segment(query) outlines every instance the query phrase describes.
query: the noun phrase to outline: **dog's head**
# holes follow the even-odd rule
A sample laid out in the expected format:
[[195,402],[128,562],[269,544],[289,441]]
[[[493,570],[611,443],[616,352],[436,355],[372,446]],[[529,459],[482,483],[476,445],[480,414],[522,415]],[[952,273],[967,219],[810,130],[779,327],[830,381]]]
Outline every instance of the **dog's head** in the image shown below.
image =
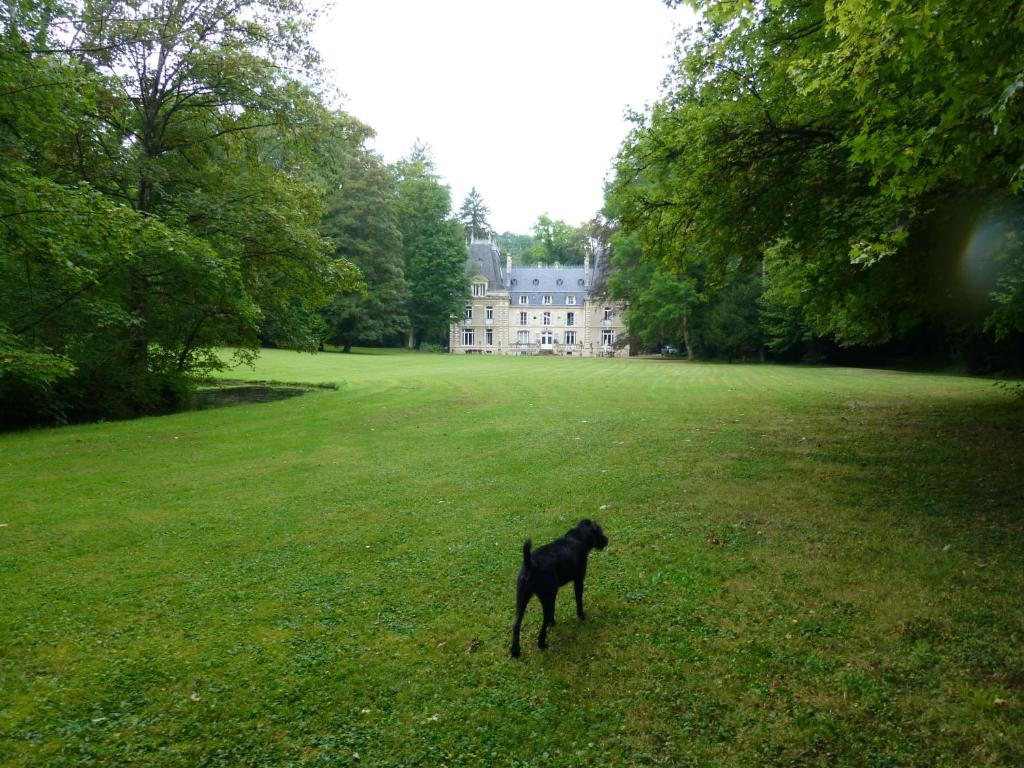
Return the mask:
[[583,539],[590,547],[598,549],[604,549],[608,543],[608,539],[605,535],[600,525],[595,522],[588,519],[584,519],[578,524],[577,528],[582,535]]

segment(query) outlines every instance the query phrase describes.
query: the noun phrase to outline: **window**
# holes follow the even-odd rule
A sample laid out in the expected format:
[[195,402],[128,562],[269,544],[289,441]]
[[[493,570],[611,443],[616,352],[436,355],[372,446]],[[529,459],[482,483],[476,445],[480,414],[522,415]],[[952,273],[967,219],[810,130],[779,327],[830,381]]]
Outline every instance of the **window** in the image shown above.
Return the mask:
[[528,312],[519,312],[519,325],[527,325],[528,321]]
[[543,304],[546,305],[551,305],[552,303],[552,296],[550,295],[544,295],[543,298]]
[[472,305],[467,304],[465,307],[464,320],[468,321],[472,320],[473,316],[473,310]]
[[566,304],[569,305],[576,305],[576,296],[571,294],[566,296]]
[[565,331],[565,345],[574,345],[577,343],[576,338],[576,331]]
[[566,326],[575,326],[575,312],[566,312]]
[[462,335],[462,342],[464,346],[472,346],[475,342],[475,338],[474,329],[468,328],[470,329],[464,329]]
[[524,294],[525,295],[520,295],[519,300],[519,304],[524,305],[528,304],[529,302],[529,298],[528,296]]
[[611,347],[614,343],[614,331],[610,329],[606,329],[602,331],[602,345],[606,347]]
[[493,306],[487,306],[485,309],[485,319],[491,321],[489,320],[493,320]]
[[611,321],[612,317],[612,309],[608,307],[604,307],[604,321]]
[[554,340],[553,333],[549,330],[544,330],[540,335],[540,343],[543,345],[552,345]]
[[552,323],[551,316],[551,312],[544,312],[542,321],[543,325],[551,325]]
[[529,344],[529,331],[519,331],[517,336],[517,340],[519,344]]
[[485,283],[474,283],[472,286],[472,295],[475,297],[481,297],[485,296],[486,292],[487,284]]
[[485,343],[488,347],[493,345],[493,329],[487,328],[485,331]]

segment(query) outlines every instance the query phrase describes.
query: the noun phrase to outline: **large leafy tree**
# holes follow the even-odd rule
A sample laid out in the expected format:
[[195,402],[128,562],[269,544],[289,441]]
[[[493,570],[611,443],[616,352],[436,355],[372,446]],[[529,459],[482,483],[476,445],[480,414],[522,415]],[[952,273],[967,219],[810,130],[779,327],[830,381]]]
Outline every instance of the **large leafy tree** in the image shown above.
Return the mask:
[[583,228],[576,228],[562,220],[552,218],[546,213],[540,215],[533,227],[533,248],[532,257],[535,262],[543,264],[582,264],[587,246],[587,235]]
[[[317,132],[332,120],[312,90],[282,73],[285,67],[316,68],[317,58],[307,39],[309,13],[298,0],[181,0],[169,3],[128,4],[109,0],[90,4],[80,27],[85,46],[98,52],[90,63],[107,76],[115,99],[97,111],[124,148],[105,184],[142,212],[178,220],[211,243],[222,258],[238,265],[247,294],[296,346],[309,348],[314,342],[305,328],[305,304],[326,301],[346,278],[345,263],[331,260],[329,245],[317,235],[322,191],[304,170],[315,158]],[[144,317],[151,273],[144,268],[135,275],[136,312]],[[145,323],[140,323],[136,341],[139,357],[145,359]]]
[[365,282],[365,291],[340,292],[322,312],[328,323],[327,341],[344,346],[342,351],[349,352],[354,343],[381,343],[408,331],[408,285],[404,275],[402,256],[402,241],[396,209],[397,183],[394,173],[361,144],[369,132],[355,136],[357,142],[338,137],[335,191],[329,199],[321,231],[333,241],[336,255],[358,266]]
[[[721,290],[760,271],[770,295],[762,305],[772,312],[770,339],[783,345],[806,336],[828,337],[843,345],[874,344],[903,337],[924,325],[939,329],[949,338],[989,328],[1005,337],[1021,331],[1015,310],[1022,298],[1012,233],[1021,223],[1016,198],[1020,185],[1021,127],[1022,17],[1018,4],[1003,0],[896,2],[889,0],[748,0],[691,4],[703,14],[699,26],[682,42],[669,93],[637,122],[621,153],[613,192],[625,229],[639,233],[645,253],[681,274],[696,260],[705,266],[710,287]],[[963,255],[972,234],[1002,232],[977,251],[979,281],[963,270]]]
[[295,2],[87,2],[73,8],[46,3],[4,5],[0,41],[0,215],[6,242],[0,254],[0,343],[0,394],[12,412],[52,418],[134,414],[180,396],[194,376],[220,364],[213,346],[232,342],[252,351],[260,329],[271,317],[296,346],[312,346],[309,307],[325,300],[357,276],[350,264],[336,259],[317,231],[323,199],[319,181],[312,173],[320,135],[334,120],[310,88],[285,75],[286,67],[316,66]]
[[404,271],[409,284],[408,314],[410,322],[408,347],[418,347],[422,341],[438,343],[447,338],[448,324],[459,312],[469,288],[466,272],[467,253],[462,226],[452,217],[450,190],[437,178],[427,147],[417,144],[407,158],[397,164],[398,185],[396,207],[402,239]]

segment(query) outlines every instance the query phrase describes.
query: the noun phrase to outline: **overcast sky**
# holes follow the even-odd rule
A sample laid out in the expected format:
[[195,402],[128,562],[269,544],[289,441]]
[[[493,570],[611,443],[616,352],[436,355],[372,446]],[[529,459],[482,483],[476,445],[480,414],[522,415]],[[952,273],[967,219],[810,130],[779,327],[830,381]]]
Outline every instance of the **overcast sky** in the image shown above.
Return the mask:
[[373,146],[389,163],[405,155],[417,137],[431,146],[438,171],[451,188],[455,209],[474,185],[491,210],[490,223],[495,230],[528,233],[541,212],[577,225],[591,217],[601,207],[603,182],[628,128],[624,115],[626,108],[640,109],[658,96],[661,81],[668,71],[676,27],[690,23],[689,10],[668,10],[660,0],[338,0],[318,26],[315,41],[346,100],[345,109],[378,131]]

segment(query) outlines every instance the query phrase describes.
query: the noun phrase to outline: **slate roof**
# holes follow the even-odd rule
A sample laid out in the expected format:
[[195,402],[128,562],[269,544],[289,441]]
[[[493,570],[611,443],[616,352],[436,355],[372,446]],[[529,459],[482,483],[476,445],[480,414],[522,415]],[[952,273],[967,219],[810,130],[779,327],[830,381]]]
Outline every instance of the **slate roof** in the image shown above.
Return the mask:
[[[547,266],[514,267],[510,274],[504,270],[499,249],[490,241],[474,241],[470,244],[467,262],[467,274],[471,279],[479,275],[486,279],[490,290],[509,290],[512,305],[520,305],[520,296],[524,294],[529,296],[528,304],[532,306],[572,306],[567,300],[567,296],[575,296],[575,306],[582,306],[589,294],[591,286],[586,284],[583,266]],[[545,295],[553,297],[550,305],[542,304]]]
[[467,273],[470,278],[481,275],[485,278],[492,289],[501,289],[506,288],[504,272],[501,267],[499,249],[488,241],[475,241],[470,244],[467,266]]
[[582,305],[588,294],[583,267],[521,267],[512,269],[509,288],[512,305],[519,305],[519,295],[525,294],[530,297],[529,301],[530,305],[542,305],[542,296],[547,295],[552,296],[552,306],[563,306],[567,304],[566,297],[573,294],[576,298],[576,306]]

